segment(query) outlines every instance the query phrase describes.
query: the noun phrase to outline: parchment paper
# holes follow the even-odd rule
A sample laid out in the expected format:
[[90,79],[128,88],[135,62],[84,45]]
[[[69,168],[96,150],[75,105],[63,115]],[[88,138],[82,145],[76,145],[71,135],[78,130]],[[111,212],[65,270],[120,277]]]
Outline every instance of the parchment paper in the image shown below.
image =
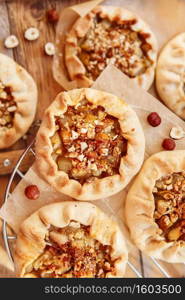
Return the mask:
[[[113,93],[124,98],[126,102],[130,104],[136,112],[139,118],[144,130],[146,141],[146,149],[145,158],[158,151],[162,151],[161,143],[164,138],[169,136],[170,129],[174,126],[180,125],[185,131],[185,124],[182,120],[169,110],[160,102],[150,94],[137,87],[131,80],[120,71],[110,64],[93,85],[94,88]],[[40,177],[37,173],[34,164],[17,186],[8,200],[3,206],[0,211],[0,216],[4,218],[17,233],[21,222],[33,212],[42,206],[53,202],[71,199],[55,191],[45,182]],[[151,26],[157,37],[160,46],[172,36],[185,28],[185,19],[181,9],[185,10],[185,1],[177,0],[170,0],[170,7],[169,1],[165,0],[155,1],[157,0],[133,0],[131,1],[124,0],[120,1],[106,1],[106,4],[118,5],[127,7],[140,14]],[[128,237],[126,230],[124,226],[124,201],[129,185],[127,188],[114,196],[102,199],[94,202],[108,214],[114,217],[116,217],[126,236]],[[29,200],[25,197],[24,192],[25,187],[30,184],[36,184],[39,188],[41,192],[40,199],[33,201]],[[162,124],[158,127],[154,128],[149,125],[146,120],[147,116],[152,111],[156,111],[162,116]],[[185,149],[185,138],[176,142],[177,146],[176,149]],[[77,11],[83,13],[87,10],[83,6]],[[70,21],[73,23],[75,15],[73,10],[73,17]],[[172,11],[175,12],[172,16]]]
[[64,89],[68,90],[73,89],[77,87],[75,81],[71,81],[69,80],[67,72],[64,61],[64,48],[65,44],[66,34],[67,33],[78,18],[80,16],[82,17],[89,13],[92,9],[102,2],[102,0],[93,0],[95,1],[90,1],[77,5],[69,7],[65,9],[61,12],[59,21],[57,26],[56,35],[56,53],[54,57],[53,64],[53,74],[55,79]]
[[[185,122],[183,121],[173,113],[160,102],[158,101],[151,95],[135,85],[133,81],[131,80],[115,67],[113,65],[109,65],[104,71],[94,84],[93,88],[110,92],[122,98],[133,107],[139,118],[145,134],[146,144],[146,149],[145,158],[156,152],[162,151],[161,143],[165,137],[169,137],[169,132],[173,126],[181,126],[185,131]],[[44,181],[40,177],[36,170],[35,166],[33,165],[15,189],[7,202],[3,206],[0,211],[0,216],[4,218],[11,226],[16,231],[17,231],[21,222],[33,212],[42,206],[54,202],[64,200],[69,200],[70,198],[55,191]],[[115,195],[101,200],[109,206],[108,212],[110,215],[110,210],[115,215],[123,204],[126,193],[126,189]],[[36,184],[41,192],[40,198],[38,200],[34,201],[29,200],[25,197],[24,192],[25,187],[30,184]],[[149,125],[147,121],[147,116],[152,111],[156,111],[162,116],[162,122],[160,126],[154,128]],[[183,139],[176,141],[176,149],[185,149],[185,137]],[[95,205],[97,203],[101,206],[101,201],[94,201]]]

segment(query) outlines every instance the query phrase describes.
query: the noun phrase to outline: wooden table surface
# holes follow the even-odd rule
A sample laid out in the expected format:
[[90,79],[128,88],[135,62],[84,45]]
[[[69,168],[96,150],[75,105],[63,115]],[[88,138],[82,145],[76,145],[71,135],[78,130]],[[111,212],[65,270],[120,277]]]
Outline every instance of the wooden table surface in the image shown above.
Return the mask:
[[[41,119],[44,110],[54,98],[61,88],[54,80],[51,72],[52,58],[45,55],[43,49],[45,42],[55,42],[55,26],[48,23],[46,19],[46,11],[51,8],[55,8],[58,10],[64,9],[64,7],[83,2],[82,0],[42,0],[10,0],[4,1],[0,0],[0,51],[14,58],[15,60],[29,71],[37,83],[39,95],[38,107],[36,119]],[[149,263],[149,259],[140,254],[138,250],[134,249],[132,252],[131,260],[138,269],[143,275],[152,277],[153,276],[164,277],[155,266]],[[0,277],[11,276],[12,272],[11,266],[6,254],[2,247],[2,239],[0,236]],[[31,42],[25,41],[23,35],[26,28],[30,27],[37,27],[41,33],[40,37],[37,41]],[[15,34],[18,38],[20,42],[19,46],[13,50],[8,50],[4,48],[3,41],[9,34]],[[0,176],[0,204],[2,203],[5,189],[7,183],[10,175],[6,175],[4,176]],[[182,276],[181,266],[176,266],[175,268],[171,265],[165,266],[169,272],[171,272],[172,276]],[[12,147],[11,150],[22,149],[26,146],[26,142],[22,141]],[[133,272],[128,268],[126,275],[129,277],[135,276]],[[0,232],[1,230],[1,221],[0,223]],[[0,154],[0,161],[1,157],[2,151]]]
[[[8,55],[16,60],[21,65],[27,69],[36,81],[38,88],[39,95],[36,119],[41,119],[43,112],[61,89],[61,88],[53,78],[51,71],[52,62],[52,58],[46,55],[45,54],[43,49],[46,42],[55,42],[55,32],[56,26],[47,22],[46,11],[54,7],[58,12],[68,6],[84,2],[84,0],[6,0],[8,1],[0,0],[0,52]],[[24,31],[30,27],[37,27],[40,32],[40,36],[38,40],[33,42],[26,41],[24,38]],[[4,39],[12,33],[18,37],[20,43],[18,47],[11,50],[6,49],[4,46]],[[6,275],[10,267],[8,260],[4,251],[0,246],[0,276]],[[0,162],[5,158],[9,158],[9,151],[20,149],[24,149],[29,140],[26,142],[21,140],[8,150],[0,152]],[[0,177],[0,206],[2,203],[4,198],[4,194],[6,186],[11,175],[5,175]],[[0,167],[0,174],[2,174],[1,169],[1,164]],[[2,239],[0,239],[0,244],[2,244]],[[2,268],[2,264],[6,266]],[[0,225],[0,231],[1,229],[1,223]],[[2,256],[3,258],[1,263]]]

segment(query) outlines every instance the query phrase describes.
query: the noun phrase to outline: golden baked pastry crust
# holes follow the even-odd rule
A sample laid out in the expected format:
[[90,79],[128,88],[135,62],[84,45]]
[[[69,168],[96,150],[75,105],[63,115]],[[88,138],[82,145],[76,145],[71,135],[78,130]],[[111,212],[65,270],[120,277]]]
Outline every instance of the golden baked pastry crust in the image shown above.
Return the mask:
[[1,135],[0,144],[0,150],[8,147],[15,143],[17,140],[25,134],[33,121],[35,115],[37,102],[37,88],[35,83],[33,79],[29,73],[23,68],[17,64],[10,58],[0,53],[0,66],[1,64],[0,73],[0,137]]
[[[127,224],[130,230],[131,237],[140,250],[153,257],[169,262],[176,263],[180,263],[184,262],[185,256],[185,243],[183,235],[182,239],[172,240],[172,234],[168,235],[169,239],[167,240],[163,233],[160,223],[154,222],[158,217],[156,213],[154,197],[156,192],[156,188],[155,185],[157,180],[175,173],[182,172],[185,168],[185,150],[178,150],[173,152],[167,151],[161,152],[153,155],[145,162],[140,172],[129,191],[126,201],[126,216]],[[174,206],[178,209],[178,201]],[[171,187],[169,187],[168,194],[170,191]],[[185,223],[182,219],[179,221]],[[167,211],[165,215],[169,215]],[[173,223],[171,228],[174,228]],[[177,233],[173,232],[173,235]]]
[[184,44],[185,37],[185,33],[180,33],[172,39],[165,45],[160,54],[158,59],[156,71],[156,87],[159,94],[163,102],[175,113],[180,117],[185,120],[185,70],[185,42]]
[[[118,192],[126,186],[132,178],[139,170],[143,161],[145,148],[145,141],[142,129],[138,119],[134,111],[121,99],[111,94],[92,89],[78,89],[67,92],[63,92],[58,95],[55,100],[47,110],[43,119],[43,121],[37,135],[36,144],[36,164],[39,172],[46,181],[59,191],[72,197],[79,200],[94,200],[112,195]],[[63,116],[70,106],[74,107],[79,105],[84,98],[95,107],[103,107],[106,113],[111,116],[119,122],[120,132],[123,138],[127,140],[127,153],[120,157],[120,162],[118,166],[117,173],[114,172],[112,176],[106,176],[102,178],[95,176],[93,182],[86,182],[82,184],[77,180],[70,178],[66,172],[59,170],[56,161],[52,158],[53,148],[51,140],[55,133],[56,127],[55,118],[58,116]]]
[[[110,254],[111,259],[114,265],[114,272],[105,272],[105,277],[123,277],[124,275],[128,255],[123,236],[117,224],[113,220],[109,218],[98,208],[90,203],[72,201],[70,202],[62,202],[49,205],[43,207],[26,219],[21,226],[17,237],[15,253],[15,263],[17,276],[22,277],[38,277],[36,272],[35,274],[33,270],[33,266],[36,260],[42,255],[44,250],[47,245],[47,236],[52,233],[53,228],[58,228],[59,230],[67,226],[70,226],[70,222],[78,222],[75,224],[82,224],[79,226],[88,226],[88,233],[91,238],[95,240],[103,246],[105,246],[111,249]],[[59,242],[65,237],[58,235],[56,236],[61,239],[57,243],[57,238],[54,238],[55,246],[60,246],[62,250],[66,244]],[[59,274],[59,278],[63,275],[67,277],[69,272],[65,275],[65,269],[63,273]],[[78,244],[81,239],[78,235]],[[76,251],[75,256],[78,255],[78,251]],[[65,252],[66,255],[69,254]]]
[[[98,6],[91,12],[84,17],[78,19],[66,37],[65,52],[65,63],[71,80],[76,81],[78,87],[90,87],[106,66],[110,63],[114,64],[143,88],[147,90],[153,82],[155,66],[156,64],[157,44],[154,36],[147,24],[131,12],[125,9],[111,6]],[[94,21],[97,16],[101,18],[104,22],[101,28],[96,27],[95,31],[93,32]],[[122,26],[122,29],[116,28],[117,29],[111,28],[110,32],[106,33],[108,21],[111,26]],[[92,49],[88,50],[87,47],[92,42],[95,41],[95,44],[90,45]],[[126,32],[119,35],[119,30],[125,31]],[[84,40],[89,38],[89,42]],[[100,43],[105,43],[98,47]],[[111,34],[117,36],[108,36]],[[89,61],[89,55],[91,56]]]

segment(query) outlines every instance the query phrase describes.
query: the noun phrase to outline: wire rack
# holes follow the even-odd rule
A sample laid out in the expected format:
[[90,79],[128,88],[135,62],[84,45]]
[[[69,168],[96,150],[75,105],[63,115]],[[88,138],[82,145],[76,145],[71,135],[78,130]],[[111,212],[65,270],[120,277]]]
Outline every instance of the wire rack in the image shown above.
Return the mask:
[[[26,149],[21,156],[18,161],[12,173],[9,181],[6,188],[4,199],[4,203],[6,202],[11,193],[10,193],[13,181],[16,175],[18,175],[21,179],[24,178],[24,174],[19,169],[21,164],[29,153],[30,151],[35,157],[35,153],[33,149],[34,144],[34,140]],[[6,221],[4,219],[3,221],[3,238],[6,251],[11,262],[14,263],[14,261],[10,243],[11,242],[16,240],[16,235],[10,235],[8,234],[7,225],[8,225]],[[165,269],[159,262],[159,261],[152,257],[150,257],[151,262],[157,267],[164,277],[169,278],[171,277],[168,272]],[[142,276],[141,272],[135,267],[133,263],[132,263],[128,260],[127,264],[130,269],[135,273],[136,277],[141,278],[145,277],[143,276]]]

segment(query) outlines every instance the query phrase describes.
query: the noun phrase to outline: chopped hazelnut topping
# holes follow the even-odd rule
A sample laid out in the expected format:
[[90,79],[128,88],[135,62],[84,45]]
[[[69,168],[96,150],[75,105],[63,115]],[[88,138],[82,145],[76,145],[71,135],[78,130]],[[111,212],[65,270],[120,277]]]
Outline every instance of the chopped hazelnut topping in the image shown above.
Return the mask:
[[152,66],[154,62],[151,59],[147,53],[153,48],[147,41],[149,34],[143,34],[142,32],[133,30],[132,25],[136,23],[136,20],[126,20],[119,23],[115,21],[111,22],[106,18],[101,18],[99,14],[93,18],[94,19],[90,28],[85,37],[78,39],[79,51],[78,56],[83,63],[86,69],[86,76],[92,80],[95,80],[109,63],[113,64],[131,78],[138,76],[146,72],[147,69]]
[[104,245],[90,235],[90,226],[85,226],[75,221],[71,221],[68,226],[62,228],[52,227],[47,235],[45,239],[46,243],[46,247],[39,257],[32,263],[30,274],[34,277],[49,278],[77,278],[90,277],[94,278],[96,277],[105,278],[108,272],[111,272],[114,276],[115,270],[115,261],[112,260],[111,255],[112,250],[111,246]]
[[71,146],[68,150],[68,152],[74,152],[76,150],[74,146]]
[[109,151],[108,149],[104,148],[105,149],[101,149],[101,153],[103,156],[107,156]]
[[73,140],[77,139],[79,135],[78,134],[78,133],[72,130],[71,134],[72,132],[72,138]]
[[185,227],[185,172],[180,172],[178,173],[174,173],[167,176],[161,178],[157,180],[154,188],[153,193],[155,201],[155,209],[154,216],[155,220],[162,231],[162,236],[164,236],[167,241],[176,241],[180,240],[185,241],[184,237]]
[[121,157],[126,154],[127,148],[127,141],[123,138],[118,120],[105,112],[104,108],[99,106],[95,108],[84,98],[80,104],[81,105],[69,106],[67,111],[62,118],[57,116],[56,119],[56,131],[51,140],[53,151],[52,157],[57,163],[59,170],[66,171],[69,177],[77,180],[81,183],[92,181],[95,177],[102,178],[106,176],[111,176],[119,172],[119,166]]
[[80,132],[84,134],[87,133],[88,129],[86,128],[81,128],[81,131]]

